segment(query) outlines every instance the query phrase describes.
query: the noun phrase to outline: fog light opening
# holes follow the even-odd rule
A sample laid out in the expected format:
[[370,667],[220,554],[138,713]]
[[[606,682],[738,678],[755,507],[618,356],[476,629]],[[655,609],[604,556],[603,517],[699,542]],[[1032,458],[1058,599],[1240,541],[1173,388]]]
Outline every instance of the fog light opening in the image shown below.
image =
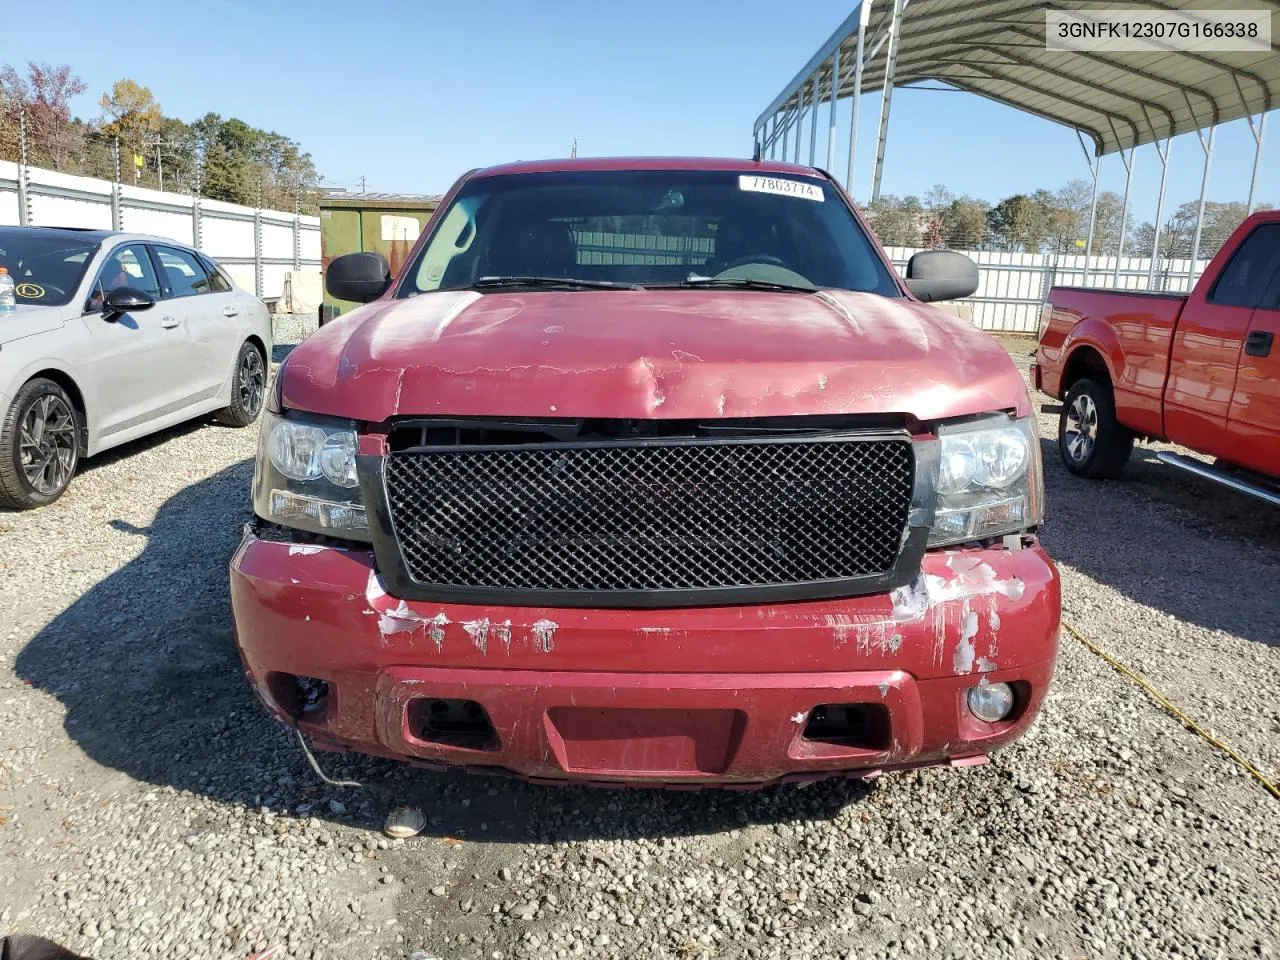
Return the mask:
[[887,749],[891,741],[889,716],[887,710],[880,704],[819,704],[810,711],[802,736],[805,740],[853,749],[872,750]]
[[485,750],[496,750],[499,744],[497,734],[482,705],[473,700],[423,698],[411,700],[408,706],[410,731],[419,740],[470,749]]
[[988,723],[995,723],[1007,719],[1013,713],[1016,701],[1013,687],[1007,683],[988,683],[984,682],[967,690],[967,704],[970,711],[976,718]]
[[268,684],[272,696],[281,709],[296,722],[322,723],[329,702],[330,684],[325,679],[276,672],[270,676]]

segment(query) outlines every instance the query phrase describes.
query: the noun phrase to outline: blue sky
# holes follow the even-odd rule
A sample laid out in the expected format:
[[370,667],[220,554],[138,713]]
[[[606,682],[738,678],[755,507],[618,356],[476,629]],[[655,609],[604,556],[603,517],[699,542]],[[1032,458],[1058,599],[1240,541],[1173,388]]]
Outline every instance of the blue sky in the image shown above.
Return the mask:
[[[188,121],[210,110],[280,132],[302,143],[330,183],[357,188],[363,175],[371,191],[442,192],[467,168],[505,161],[567,155],[576,136],[580,155],[643,154],[747,155],[754,119],[853,7],[853,0],[812,0],[788,6],[762,0],[646,0],[642,3],[559,0],[524,1],[370,0],[358,4],[311,0],[193,0],[186,14],[63,0],[56,19],[71,29],[37,30],[21,19],[0,33],[0,62],[44,61],[71,64],[90,86],[76,106],[80,116],[97,116],[97,97],[124,75],[150,87],[166,112]],[[1074,132],[966,94],[895,90],[883,188],[888,194],[922,193],[935,183],[991,201],[1088,175]],[[1245,199],[1254,141],[1242,120],[1219,131],[1209,198]],[[1198,195],[1202,154],[1193,136],[1175,139],[1166,210]],[[1154,216],[1159,166],[1154,147],[1138,151],[1132,204],[1138,222]],[[1261,172],[1260,198],[1280,204],[1280,144]],[[861,145],[872,144],[879,93],[864,97]],[[1103,189],[1123,189],[1124,169],[1115,156],[1103,160]],[[870,183],[871,149],[859,150],[857,200],[865,202]],[[838,136],[847,141],[848,102],[840,104]],[[819,163],[825,160],[826,107],[820,115]]]

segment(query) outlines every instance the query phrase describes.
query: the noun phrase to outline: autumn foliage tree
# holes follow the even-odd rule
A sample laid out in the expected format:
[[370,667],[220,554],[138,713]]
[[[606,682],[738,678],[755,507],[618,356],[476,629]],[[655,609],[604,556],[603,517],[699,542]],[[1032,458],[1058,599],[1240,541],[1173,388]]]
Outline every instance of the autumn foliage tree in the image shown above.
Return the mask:
[[161,108],[150,90],[130,79],[122,79],[114,83],[109,94],[104,94],[99,103],[102,113],[101,131],[107,138],[119,139],[124,157],[145,156],[148,141],[153,139],[164,118]]
[[20,114],[24,113],[28,134],[28,162],[47,164],[57,170],[63,170],[79,146],[83,136],[71,119],[70,100],[87,90],[85,83],[66,66],[55,67],[48,64],[31,62],[24,75],[11,65],[0,66],[0,116],[9,135],[0,141],[0,150],[7,159],[16,159],[20,151],[17,136],[21,121]]

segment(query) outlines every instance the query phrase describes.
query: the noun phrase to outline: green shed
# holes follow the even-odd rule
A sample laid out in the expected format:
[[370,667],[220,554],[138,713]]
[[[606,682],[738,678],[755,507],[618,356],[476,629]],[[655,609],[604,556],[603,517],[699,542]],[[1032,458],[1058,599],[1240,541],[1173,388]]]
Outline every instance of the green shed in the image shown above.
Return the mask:
[[[326,271],[332,258],[353,252],[380,252],[389,260],[393,275],[397,273],[441,199],[437,196],[383,193],[338,193],[322,197],[319,202],[320,214],[322,271]],[[332,298],[326,289],[320,309],[320,325],[350,310],[359,304]]]

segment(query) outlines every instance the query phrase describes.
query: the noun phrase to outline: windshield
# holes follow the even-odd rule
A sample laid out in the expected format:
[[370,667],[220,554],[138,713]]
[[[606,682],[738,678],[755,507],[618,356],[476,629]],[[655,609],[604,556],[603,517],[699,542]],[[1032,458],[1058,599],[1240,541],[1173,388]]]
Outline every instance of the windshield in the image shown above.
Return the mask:
[[563,288],[658,286],[739,286],[745,289],[791,289],[842,288],[896,297],[902,294],[872,242],[830,182],[815,177],[746,175],[735,171],[655,170],[647,171],[576,171],[482,177],[468,182],[442,216],[432,236],[406,272],[397,296],[404,297],[435,290],[472,288],[507,291],[521,281],[493,282],[498,278],[523,278],[530,287],[547,288],[549,279],[564,280]]
[[48,233],[28,228],[0,228],[0,266],[6,267],[16,286],[16,298],[19,303],[59,306],[69,303],[74,296],[89,262],[98,246],[98,240],[82,240],[59,233]]

